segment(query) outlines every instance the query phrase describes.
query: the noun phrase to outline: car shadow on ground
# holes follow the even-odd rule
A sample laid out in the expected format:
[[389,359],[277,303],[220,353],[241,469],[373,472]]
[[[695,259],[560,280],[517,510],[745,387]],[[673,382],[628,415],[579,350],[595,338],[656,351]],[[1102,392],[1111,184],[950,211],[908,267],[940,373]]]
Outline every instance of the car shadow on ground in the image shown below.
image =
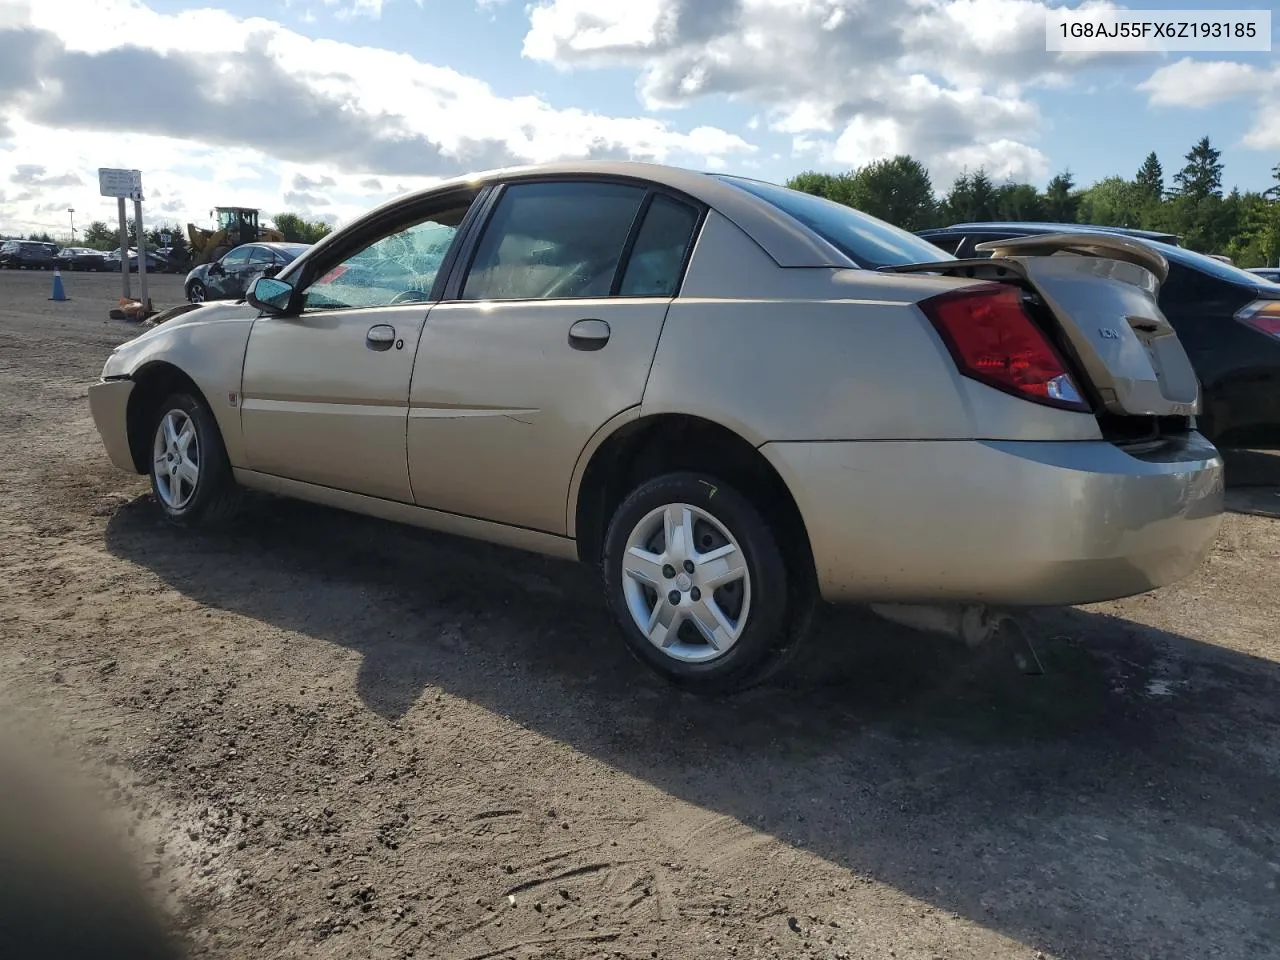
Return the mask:
[[163,523],[148,495],[120,507],[106,530],[110,552],[144,567],[193,600],[359,652],[358,694],[370,710],[389,720],[405,714],[429,686],[442,688],[691,802],[1041,949],[1065,956],[1261,956],[1280,936],[1276,899],[1280,834],[1280,665],[1098,613],[1071,608],[1029,615],[1048,673],[1038,678],[1016,677],[997,660],[973,658],[949,642],[894,626],[858,609],[831,612],[806,656],[786,680],[725,701],[700,701],[654,680],[622,650],[589,569],[290,501],[258,499],[227,532],[191,535]]

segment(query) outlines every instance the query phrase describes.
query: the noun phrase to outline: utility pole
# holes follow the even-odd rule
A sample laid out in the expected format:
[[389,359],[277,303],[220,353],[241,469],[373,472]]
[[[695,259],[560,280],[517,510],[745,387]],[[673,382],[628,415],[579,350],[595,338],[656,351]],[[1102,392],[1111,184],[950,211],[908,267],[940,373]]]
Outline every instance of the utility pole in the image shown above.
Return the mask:
[[68,212],[70,216],[71,236],[71,246],[75,244],[74,207],[69,207]]

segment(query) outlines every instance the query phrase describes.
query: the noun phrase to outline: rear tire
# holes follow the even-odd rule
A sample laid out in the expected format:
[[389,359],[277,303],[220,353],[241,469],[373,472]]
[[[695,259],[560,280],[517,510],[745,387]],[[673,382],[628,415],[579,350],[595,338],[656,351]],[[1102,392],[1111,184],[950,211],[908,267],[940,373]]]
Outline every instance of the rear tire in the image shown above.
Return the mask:
[[241,491],[234,480],[229,460],[214,416],[202,400],[187,393],[176,393],[168,397],[155,411],[147,451],[152,492],[168,520],[183,526],[215,526],[229,519],[240,506]]
[[813,606],[805,573],[789,574],[782,539],[760,510],[737,490],[709,474],[683,472],[662,475],[640,485],[619,505],[610,522],[601,558],[601,573],[608,604],[630,652],[666,680],[693,693],[716,695],[740,691],[762,682],[787,662],[810,631]]

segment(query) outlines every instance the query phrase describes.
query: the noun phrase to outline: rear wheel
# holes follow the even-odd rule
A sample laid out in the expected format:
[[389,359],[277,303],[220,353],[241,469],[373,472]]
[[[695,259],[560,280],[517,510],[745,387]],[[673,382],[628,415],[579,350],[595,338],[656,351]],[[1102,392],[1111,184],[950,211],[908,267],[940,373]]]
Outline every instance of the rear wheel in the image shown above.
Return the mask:
[[779,535],[752,502],[730,486],[705,473],[672,473],[647,481],[632,492],[616,510],[609,527],[602,556],[602,574],[608,603],[631,653],[670,682],[694,692],[712,694],[735,692],[760,682],[786,662],[809,628],[808,604],[801,602],[806,578],[789,576]]
[[235,483],[224,445],[212,413],[199,398],[178,392],[168,397],[157,409],[150,449],[150,477],[154,496],[169,519],[182,525],[212,525],[227,519],[239,504],[239,489]]

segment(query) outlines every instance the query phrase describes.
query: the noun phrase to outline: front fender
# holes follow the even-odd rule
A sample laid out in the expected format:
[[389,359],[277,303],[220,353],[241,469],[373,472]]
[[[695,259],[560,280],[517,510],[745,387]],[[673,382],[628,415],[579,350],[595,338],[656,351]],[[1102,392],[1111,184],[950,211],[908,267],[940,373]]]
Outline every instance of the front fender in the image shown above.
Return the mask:
[[193,381],[208,403],[220,429],[232,466],[242,466],[244,462],[239,406],[244,359],[250,332],[259,311],[244,304],[230,303],[211,303],[167,321],[117,348],[105,363],[102,374],[104,379],[128,378],[136,381],[146,378],[148,369],[163,364],[176,368]]

